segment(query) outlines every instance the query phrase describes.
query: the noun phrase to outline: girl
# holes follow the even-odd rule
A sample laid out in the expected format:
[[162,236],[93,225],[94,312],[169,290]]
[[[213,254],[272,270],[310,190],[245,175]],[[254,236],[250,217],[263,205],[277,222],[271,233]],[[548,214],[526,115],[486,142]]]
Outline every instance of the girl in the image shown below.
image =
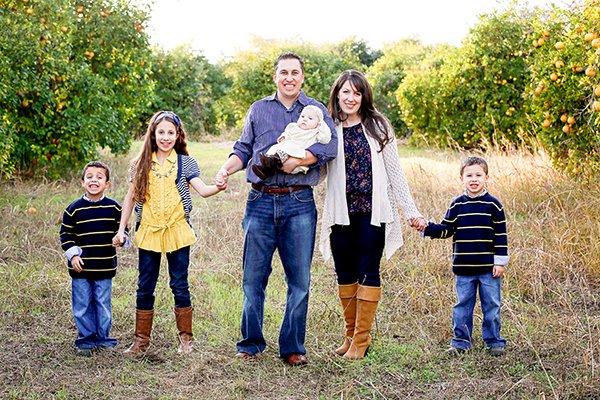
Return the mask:
[[339,76],[331,91],[328,107],[336,126],[338,137],[338,157],[327,163],[327,187],[321,233],[320,249],[326,261],[332,254],[337,277],[339,297],[343,308],[346,334],[344,344],[334,351],[348,359],[359,359],[364,357],[371,341],[370,332],[381,293],[379,266],[384,250],[387,260],[403,244],[397,207],[400,206],[412,227],[424,227],[426,223],[415,205],[401,167],[394,134],[387,119],[374,107],[371,87],[362,73],[350,69]]
[[209,197],[226,188],[226,184],[218,186],[205,184],[199,177],[199,170],[196,160],[188,155],[185,130],[178,116],[171,111],[160,111],[153,115],[150,121],[139,156],[131,163],[129,188],[123,203],[122,213],[119,229],[112,242],[116,246],[123,245],[125,238],[125,228],[133,210],[136,214],[136,233],[134,243],[139,247],[139,273],[136,297],[136,317],[134,342],[124,353],[130,355],[135,355],[146,351],[149,345],[154,311],[154,292],[158,278],[161,256],[164,252],[167,257],[171,289],[174,297],[176,322],[179,333],[179,342],[178,353],[189,354],[193,349],[192,320],[192,309],[188,281],[188,273],[190,246],[197,240],[190,223],[190,214],[192,205],[189,188],[190,184],[202,197]]

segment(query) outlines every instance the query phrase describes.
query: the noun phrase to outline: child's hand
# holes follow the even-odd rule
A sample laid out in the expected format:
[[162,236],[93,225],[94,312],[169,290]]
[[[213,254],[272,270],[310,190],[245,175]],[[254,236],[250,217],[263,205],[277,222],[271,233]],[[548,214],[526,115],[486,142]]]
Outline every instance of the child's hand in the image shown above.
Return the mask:
[[225,181],[220,184],[216,184],[215,182],[215,185],[218,190],[218,191],[222,191],[226,189],[227,189],[228,185],[229,184]]
[[117,233],[112,239],[112,243],[113,247],[120,247],[124,244],[126,239],[124,233],[117,232]]
[[410,226],[416,229],[417,231],[422,232],[424,231],[427,225],[427,221],[422,217],[417,217],[419,218],[413,218],[409,220],[410,222]]
[[71,260],[71,264],[73,268],[74,271],[78,273],[83,271],[83,267],[84,263],[80,256],[73,256]]
[[505,272],[506,268],[503,266],[498,265],[494,265],[493,270],[493,277],[496,278],[502,278]]
[[216,174],[214,179],[214,183],[220,190],[224,190],[227,186],[228,178],[229,174],[227,170],[225,168],[221,168]]

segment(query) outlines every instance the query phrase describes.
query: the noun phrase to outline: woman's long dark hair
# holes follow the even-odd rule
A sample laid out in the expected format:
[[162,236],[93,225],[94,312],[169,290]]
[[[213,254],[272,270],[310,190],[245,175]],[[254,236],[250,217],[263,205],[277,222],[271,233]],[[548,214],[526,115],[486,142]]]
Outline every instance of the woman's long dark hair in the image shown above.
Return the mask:
[[156,113],[151,117],[144,139],[143,145],[137,158],[133,160],[134,168],[135,173],[133,177],[134,193],[134,200],[140,203],[145,203],[148,193],[149,175],[152,164],[152,153],[158,151],[155,132],[157,125],[164,120],[171,122],[176,127],[177,135],[174,150],[177,154],[189,155],[186,142],[186,132],[178,116],[171,112],[165,111],[161,111]]
[[346,70],[337,78],[331,90],[328,105],[328,109],[332,117],[336,123],[342,123],[347,119],[347,115],[342,111],[339,105],[338,95],[343,85],[349,81],[353,89],[361,93],[361,104],[358,113],[361,118],[367,134],[375,139],[380,144],[380,153],[393,137],[394,134],[388,119],[376,109],[373,103],[373,96],[372,89],[367,79],[361,72],[354,70]]

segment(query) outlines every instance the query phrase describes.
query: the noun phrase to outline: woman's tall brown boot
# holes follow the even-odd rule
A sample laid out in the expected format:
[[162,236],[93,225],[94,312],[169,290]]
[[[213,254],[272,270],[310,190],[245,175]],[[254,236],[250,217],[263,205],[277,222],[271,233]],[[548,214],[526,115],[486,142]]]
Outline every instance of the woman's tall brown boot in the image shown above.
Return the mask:
[[134,356],[145,352],[149,346],[153,320],[154,310],[144,310],[136,309],[136,315],[135,328],[134,341],[128,349],[124,351],[124,354],[130,356]]
[[340,347],[335,350],[335,353],[342,356],[346,353],[350,346],[352,338],[354,334],[356,317],[357,300],[356,298],[358,287],[358,283],[352,283],[354,284],[340,285],[338,287],[338,292],[343,311],[343,314],[345,322],[345,333],[344,342]]
[[357,307],[356,320],[353,338],[348,351],[344,354],[344,358],[351,359],[360,359],[364,358],[366,352],[371,343],[371,337],[370,333],[375,317],[377,307],[381,297],[381,287],[372,287],[359,285],[357,292]]
[[181,354],[190,354],[193,349],[193,343],[192,324],[193,306],[181,308],[174,308],[174,313],[175,313],[177,329],[178,329],[179,345],[177,352]]

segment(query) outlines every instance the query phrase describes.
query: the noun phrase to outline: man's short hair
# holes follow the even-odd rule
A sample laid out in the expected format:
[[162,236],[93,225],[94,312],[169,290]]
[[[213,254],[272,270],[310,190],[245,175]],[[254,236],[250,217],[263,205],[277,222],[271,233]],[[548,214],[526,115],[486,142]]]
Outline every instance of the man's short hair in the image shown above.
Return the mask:
[[280,61],[290,59],[297,59],[300,64],[301,70],[303,74],[304,72],[304,62],[300,56],[295,53],[291,52],[287,52],[280,54],[274,63],[274,68],[276,72],[278,65]]

